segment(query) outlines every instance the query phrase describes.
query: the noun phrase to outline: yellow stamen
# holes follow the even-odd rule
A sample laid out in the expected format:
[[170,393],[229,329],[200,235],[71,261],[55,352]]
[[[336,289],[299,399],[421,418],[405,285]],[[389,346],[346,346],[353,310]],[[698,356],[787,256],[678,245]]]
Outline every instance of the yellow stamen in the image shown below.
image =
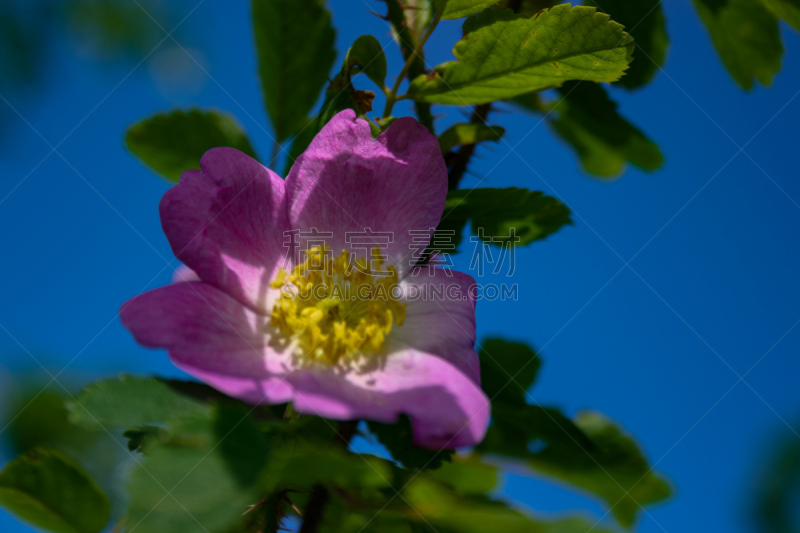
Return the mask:
[[400,304],[391,291],[399,283],[395,266],[385,267],[378,246],[372,250],[372,269],[367,258],[352,259],[345,249],[339,256],[328,257],[325,245],[307,250],[305,260],[287,273],[282,267],[270,287],[284,288],[281,299],[274,305],[270,325],[297,342],[297,360],[302,364],[319,363],[349,367],[361,365],[380,353],[386,338],[394,326],[402,326],[405,318],[406,304]]

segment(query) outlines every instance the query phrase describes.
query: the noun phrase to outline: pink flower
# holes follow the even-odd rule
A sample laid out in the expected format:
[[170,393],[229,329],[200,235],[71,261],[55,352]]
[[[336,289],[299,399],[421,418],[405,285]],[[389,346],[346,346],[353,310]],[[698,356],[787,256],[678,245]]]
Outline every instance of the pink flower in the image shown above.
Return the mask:
[[[475,281],[468,275],[436,268],[413,268],[414,239],[437,225],[443,213],[447,188],[446,168],[436,138],[412,118],[400,118],[374,140],[367,123],[344,110],[324,127],[284,179],[233,148],[216,148],[203,155],[200,171],[188,170],[160,202],[162,226],[177,258],[197,274],[183,272],[176,283],[136,296],[121,307],[122,323],[142,346],[165,349],[176,366],[220,391],[250,403],[292,403],[297,411],[333,419],[368,419],[393,423],[401,412],[410,416],[415,444],[432,448],[470,446],[482,441],[489,419],[489,401],[481,389],[479,362],[475,348],[475,302],[470,289]],[[323,250],[332,250],[329,274],[314,269],[312,262],[327,255],[314,245],[322,241]],[[341,296],[330,289],[353,289],[357,286],[367,289],[362,294]],[[287,242],[295,237],[304,253],[287,253]],[[390,289],[394,297],[374,298],[369,296]],[[347,273],[346,257],[356,257]],[[328,235],[308,237],[312,230]],[[303,299],[306,289],[316,296]]]

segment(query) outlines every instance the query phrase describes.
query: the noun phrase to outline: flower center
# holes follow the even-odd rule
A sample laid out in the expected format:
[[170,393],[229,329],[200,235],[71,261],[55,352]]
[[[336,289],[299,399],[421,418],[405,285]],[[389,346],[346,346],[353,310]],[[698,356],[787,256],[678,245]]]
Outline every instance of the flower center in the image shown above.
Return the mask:
[[270,324],[286,336],[296,341],[295,355],[298,363],[322,363],[347,366],[359,366],[371,359],[370,355],[378,354],[394,325],[402,326],[405,318],[406,303],[401,304],[393,294],[398,284],[398,275],[395,266],[385,267],[378,246],[372,250],[372,259],[355,259],[344,249],[339,256],[330,257],[324,244],[306,252],[305,260],[288,272],[282,267],[270,287],[283,288],[281,297],[273,309]]

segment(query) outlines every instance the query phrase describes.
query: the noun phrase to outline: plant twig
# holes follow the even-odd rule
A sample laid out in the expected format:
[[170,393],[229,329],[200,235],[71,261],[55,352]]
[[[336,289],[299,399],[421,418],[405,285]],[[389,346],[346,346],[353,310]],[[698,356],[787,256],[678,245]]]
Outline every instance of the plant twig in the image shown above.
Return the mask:
[[[476,144],[470,144],[468,145],[463,145],[453,157],[449,165],[448,180],[448,190],[453,190],[457,189],[463,176],[476,149]],[[488,114],[491,108],[491,104],[475,105],[471,119],[471,123],[486,124]]]
[[394,105],[397,100],[397,93],[405,77],[418,57],[422,57],[422,49],[429,38],[438,25],[441,19],[442,13],[438,10],[432,22],[415,46],[413,50],[407,59],[396,80],[393,86],[386,97],[386,104],[383,113],[383,118],[390,116]]
[[[415,38],[407,24],[404,7],[398,0],[385,0],[389,11],[384,19],[389,21],[397,35],[402,55],[405,61],[414,58],[408,71],[407,77],[409,81],[425,73],[424,51],[420,50],[415,53]],[[434,133],[433,118],[431,111],[431,104],[415,100],[414,105],[418,121]],[[390,89],[386,87],[383,94],[388,94]]]

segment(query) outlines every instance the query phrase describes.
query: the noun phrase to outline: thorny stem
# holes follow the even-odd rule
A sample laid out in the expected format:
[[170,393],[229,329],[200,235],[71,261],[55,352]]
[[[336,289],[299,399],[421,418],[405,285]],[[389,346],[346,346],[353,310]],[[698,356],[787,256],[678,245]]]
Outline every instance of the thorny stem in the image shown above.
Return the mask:
[[[467,145],[463,145],[453,157],[449,165],[450,169],[448,173],[448,190],[453,190],[457,189],[464,174],[468,167],[471,158],[476,148],[476,144],[471,144]],[[485,124],[487,119],[488,114],[491,108],[491,104],[482,104],[474,107],[473,113],[471,119],[471,123]]]
[[442,14],[441,11],[437,11],[436,15],[424,34],[416,44],[413,50],[407,59],[396,80],[390,91],[386,97],[386,104],[383,113],[383,118],[390,117],[394,104],[398,99],[397,94],[402,83],[417,57],[421,57],[421,53],[424,46],[427,41],[440,22]]

